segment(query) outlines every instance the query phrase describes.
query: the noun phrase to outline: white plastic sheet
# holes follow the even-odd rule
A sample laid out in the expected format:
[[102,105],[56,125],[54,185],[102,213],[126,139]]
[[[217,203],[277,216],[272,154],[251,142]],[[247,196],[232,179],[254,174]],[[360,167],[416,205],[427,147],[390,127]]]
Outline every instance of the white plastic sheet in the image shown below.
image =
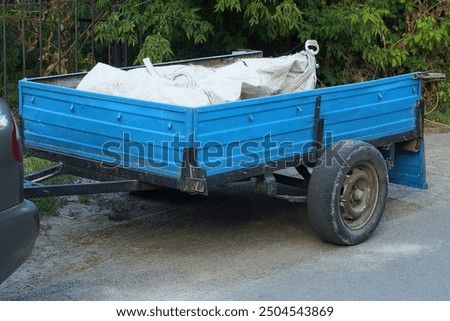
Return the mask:
[[295,54],[274,58],[255,58],[241,59],[231,64],[220,67],[212,68],[196,65],[153,66],[148,58],[144,60],[144,67],[125,71],[99,62],[80,82],[76,89],[105,94],[158,102],[191,107],[197,107],[245,99],[314,89],[316,82],[316,65],[315,56],[319,50],[319,46],[315,40],[308,40],[305,44],[305,50]]

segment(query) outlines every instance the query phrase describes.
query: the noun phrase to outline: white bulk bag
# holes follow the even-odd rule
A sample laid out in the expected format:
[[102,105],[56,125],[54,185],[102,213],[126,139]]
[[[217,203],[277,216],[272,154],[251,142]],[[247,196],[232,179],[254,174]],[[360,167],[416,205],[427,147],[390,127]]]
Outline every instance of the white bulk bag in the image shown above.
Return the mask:
[[196,65],[189,65],[153,66],[148,58],[144,60],[144,67],[134,69],[126,71],[100,63],[95,66],[80,82],[77,89],[105,94],[191,107],[196,107],[251,98],[267,96],[305,90],[314,89],[316,82],[316,65],[315,56],[319,50],[319,46],[315,40],[308,40],[305,44],[305,50],[296,54],[273,58],[256,58],[240,59],[233,63],[220,67],[213,68]]

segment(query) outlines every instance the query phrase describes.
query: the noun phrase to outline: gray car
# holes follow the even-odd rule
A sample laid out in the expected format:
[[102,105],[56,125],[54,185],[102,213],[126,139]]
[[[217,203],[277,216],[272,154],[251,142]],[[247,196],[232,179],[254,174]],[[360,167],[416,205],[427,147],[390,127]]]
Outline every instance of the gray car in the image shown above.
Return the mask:
[[34,246],[39,229],[39,212],[37,207],[31,202],[24,199],[23,192],[23,160],[21,144],[18,130],[10,109],[4,100],[0,99],[0,214],[0,283],[10,276],[27,258],[30,254]]

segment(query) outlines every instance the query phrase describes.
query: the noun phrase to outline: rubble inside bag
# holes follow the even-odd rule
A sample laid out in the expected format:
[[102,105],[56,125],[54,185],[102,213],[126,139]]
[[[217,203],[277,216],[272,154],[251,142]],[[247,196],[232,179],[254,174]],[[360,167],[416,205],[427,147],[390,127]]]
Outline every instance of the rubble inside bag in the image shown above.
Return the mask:
[[258,97],[263,97],[278,94],[314,89],[316,82],[316,67],[315,56],[319,50],[316,40],[308,40],[305,44],[305,50],[295,54],[274,58],[258,58],[240,59],[233,63],[224,66],[212,68],[199,65],[187,65],[153,66],[148,58],[144,60],[144,67],[137,68],[127,71],[122,70],[99,62],[80,82],[77,89],[92,92],[190,107],[197,107]]

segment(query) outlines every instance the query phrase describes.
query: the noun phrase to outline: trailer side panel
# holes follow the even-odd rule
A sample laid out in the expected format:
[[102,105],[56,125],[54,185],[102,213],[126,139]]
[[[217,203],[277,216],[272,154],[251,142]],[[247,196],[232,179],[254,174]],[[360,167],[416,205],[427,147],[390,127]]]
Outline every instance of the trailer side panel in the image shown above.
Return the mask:
[[[62,154],[71,155],[101,162],[109,165],[140,170],[171,177],[180,177],[183,147],[191,142],[189,135],[192,131],[192,109],[186,108],[85,92],[63,87],[22,80],[20,84],[20,111],[22,118],[24,141],[27,146]],[[174,138],[184,144],[173,144]]]

